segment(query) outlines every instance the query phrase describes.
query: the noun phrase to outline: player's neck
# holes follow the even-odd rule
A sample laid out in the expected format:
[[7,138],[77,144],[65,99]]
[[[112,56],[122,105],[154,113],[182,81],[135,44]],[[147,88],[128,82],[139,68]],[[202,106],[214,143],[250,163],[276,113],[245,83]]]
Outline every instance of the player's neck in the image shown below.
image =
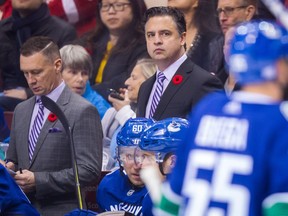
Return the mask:
[[272,82],[268,82],[266,83],[256,84],[243,86],[242,89],[244,91],[253,93],[257,93],[265,95],[270,97],[276,101],[281,101],[283,96],[282,90],[281,89],[279,85],[279,84]]

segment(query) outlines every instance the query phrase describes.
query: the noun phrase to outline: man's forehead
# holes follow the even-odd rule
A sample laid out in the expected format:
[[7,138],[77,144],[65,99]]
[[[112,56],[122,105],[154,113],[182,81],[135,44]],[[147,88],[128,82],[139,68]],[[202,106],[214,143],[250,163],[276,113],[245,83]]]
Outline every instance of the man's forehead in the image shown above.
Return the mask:
[[[159,15],[151,17],[147,20],[147,21],[145,25],[146,26],[150,24],[151,25],[152,25],[151,22],[154,22],[153,25],[157,24],[160,25],[165,25],[167,24],[162,24],[166,22],[171,23],[175,23],[172,17],[168,15],[161,15],[157,16]],[[161,22],[158,21],[161,20]]]
[[230,6],[236,6],[243,5],[245,3],[244,0],[219,0],[218,3],[218,7],[221,6],[219,7]]
[[136,147],[121,147],[120,150],[121,148],[121,152],[130,153],[134,153]]
[[[145,30],[146,32],[155,31],[164,31],[168,30],[177,29],[176,23],[175,22],[171,16],[166,15],[164,16],[159,16],[151,17],[147,22],[145,25]],[[152,20],[153,23],[149,22]],[[161,18],[161,22],[160,20]]]

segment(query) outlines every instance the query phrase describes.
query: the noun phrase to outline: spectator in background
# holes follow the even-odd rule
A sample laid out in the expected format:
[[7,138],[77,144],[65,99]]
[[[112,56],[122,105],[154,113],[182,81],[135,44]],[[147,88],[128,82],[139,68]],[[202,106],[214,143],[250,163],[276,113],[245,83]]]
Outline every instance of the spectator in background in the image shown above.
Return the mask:
[[136,216],[141,216],[142,204],[144,196],[148,193],[140,176],[141,165],[134,163],[134,152],[140,141],[140,137],[144,130],[154,123],[151,119],[139,118],[131,118],[123,126],[117,136],[117,159],[120,165],[120,168],[105,176],[100,183],[97,192],[97,203],[102,211],[125,211],[131,213]]
[[0,0],[0,20],[2,20],[9,17],[9,15],[10,17],[12,13],[12,9],[11,0]]
[[[114,152],[116,145],[116,136],[121,127],[122,127],[129,118],[136,118],[136,111],[138,95],[139,89],[142,83],[149,78],[155,74],[156,70],[156,65],[152,59],[139,59],[136,64],[132,71],[130,76],[125,82],[127,89],[122,89],[120,96],[124,98],[124,100],[120,100],[112,97],[109,95],[108,99],[113,105],[113,107],[107,110],[102,120],[103,134],[104,134],[103,141],[103,146],[105,152],[103,156],[103,166],[108,163],[111,164],[104,168],[110,170],[114,165]],[[106,159],[106,163],[104,163],[104,159]],[[110,161],[107,161],[108,157]]]
[[92,90],[88,80],[92,73],[93,69],[92,61],[90,56],[88,52],[81,46],[77,45],[66,45],[60,49],[60,51],[62,62],[62,77],[66,85],[74,92],[81,95],[95,106],[100,114],[100,118],[102,118],[107,110],[111,105],[100,95],[96,91]]
[[223,34],[225,34],[227,30],[231,27],[236,25],[242,22],[251,20],[256,14],[257,10],[257,0],[218,0],[217,12],[219,20]]
[[64,21],[56,17],[52,17],[46,4],[41,0],[29,0],[25,1],[19,0],[12,0],[13,12],[12,16],[0,22],[0,69],[2,76],[4,96],[0,96],[0,106],[5,110],[13,111],[16,105],[22,101],[32,96],[32,92],[28,89],[28,85],[22,72],[20,71],[19,62],[20,53],[19,52],[21,45],[29,38],[33,36],[46,36],[52,39],[61,47],[76,38],[76,33],[75,29]]
[[95,28],[96,24],[96,15],[95,11],[97,7],[98,1],[99,0],[68,0],[70,1],[64,0],[46,0],[47,3],[52,16],[53,15],[61,18],[74,25],[76,28],[78,36],[81,36],[85,33]]
[[75,150],[75,154],[78,165],[78,172],[80,184],[83,186],[96,182],[101,173],[102,155],[102,129],[99,115],[95,107],[81,96],[72,92],[69,87],[65,85],[61,75],[61,60],[58,46],[49,38],[40,36],[28,39],[21,47],[20,66],[24,74],[31,89],[35,95],[17,106],[14,113],[9,146],[6,157],[7,161],[6,166],[16,172],[14,178],[19,185],[29,198],[34,207],[44,216],[57,215],[61,216],[70,211],[78,207],[75,186],[75,176],[73,169],[74,162],[71,153],[71,143],[60,120],[50,113],[48,109],[44,107],[41,101],[41,96],[45,96],[56,102],[59,107],[67,118],[71,130]]
[[[48,5],[50,12],[52,16],[56,16],[60,18],[65,20],[75,26],[77,31],[78,37],[85,33],[95,28],[96,22],[95,11],[97,3],[98,5],[98,0],[71,0],[67,1],[63,0],[44,0]],[[11,0],[0,0],[0,20],[10,17],[12,13],[12,7]]]
[[223,37],[216,14],[216,5],[215,1],[211,0],[168,0],[168,6],[174,7],[182,11],[184,15],[186,23],[186,52],[188,57],[196,64],[205,70],[216,75],[222,82],[224,84],[226,80],[228,75],[225,70],[224,65],[224,60],[222,48],[223,46]]
[[146,8],[145,4],[143,0],[99,0],[99,4],[97,8],[96,19],[97,24],[95,30],[81,39],[82,42],[92,49],[92,60],[94,63],[94,71],[91,77],[90,82],[94,89],[106,99],[108,99],[108,94],[107,89],[113,88],[114,89],[119,90],[119,88],[124,87],[124,82],[130,75],[132,70],[138,59],[148,55],[147,54],[144,36],[141,24],[142,16]]
[[192,107],[205,95],[213,91],[223,89],[223,86],[220,80],[195,64],[187,56],[185,52],[186,34],[186,25],[183,13],[176,8],[166,7],[155,7],[147,10],[144,18],[145,24],[145,33],[147,45],[147,49],[151,57],[155,62],[157,66],[157,71],[156,75],[152,76],[141,85],[138,96],[137,111],[137,116],[140,117],[152,118],[156,120],[160,120],[170,117],[179,117],[186,118],[190,112]]
[[[224,46],[223,46],[226,64],[228,63],[227,59],[229,55],[229,53],[225,47],[229,46],[231,38],[232,35],[233,37],[233,29],[229,32],[227,31],[231,28],[242,22],[250,21],[254,18],[256,18],[257,12],[257,1],[259,0],[218,0],[217,13],[221,27],[223,33],[225,37]],[[237,84],[235,87],[235,82],[233,77],[230,74],[226,66],[226,73],[228,74],[228,78],[226,83],[225,84],[226,89],[228,94],[233,90],[237,90],[238,88]]]

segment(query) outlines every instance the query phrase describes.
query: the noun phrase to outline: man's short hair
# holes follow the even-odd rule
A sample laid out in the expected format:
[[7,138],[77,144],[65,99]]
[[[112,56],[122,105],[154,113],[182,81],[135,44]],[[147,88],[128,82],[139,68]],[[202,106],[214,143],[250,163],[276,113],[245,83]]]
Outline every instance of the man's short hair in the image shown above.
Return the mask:
[[257,7],[257,0],[242,0],[243,2],[243,4],[247,5],[251,5],[255,6],[256,9]]
[[146,24],[149,19],[153,17],[164,16],[170,16],[174,20],[178,30],[179,34],[182,34],[184,32],[186,32],[186,24],[185,19],[183,13],[179,10],[175,8],[169,7],[152,7],[145,12],[143,19],[144,24]]
[[51,38],[43,36],[35,36],[37,37],[32,37],[27,40],[22,46],[20,50],[20,54],[26,57],[27,57],[40,52],[49,60],[52,62],[54,62],[57,58],[61,58],[60,57],[59,47],[57,45]]

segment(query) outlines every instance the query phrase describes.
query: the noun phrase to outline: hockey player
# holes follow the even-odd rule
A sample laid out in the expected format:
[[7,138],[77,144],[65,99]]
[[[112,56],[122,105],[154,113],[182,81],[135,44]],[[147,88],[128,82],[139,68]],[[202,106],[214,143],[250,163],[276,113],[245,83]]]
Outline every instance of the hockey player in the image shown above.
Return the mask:
[[[21,215],[38,216],[40,215],[32,205],[26,196],[10,175],[2,164],[0,164],[0,215]],[[14,173],[12,174],[11,170],[11,175],[18,175],[22,175],[19,173]]]
[[[169,183],[163,184],[162,197],[156,209],[157,215],[181,215],[186,216],[190,215],[197,216],[211,215],[240,216],[257,216],[262,215],[262,205],[265,198],[272,196],[275,202],[282,192],[288,192],[288,121],[288,103],[282,101],[288,85],[288,64],[287,60],[288,48],[288,36],[286,31],[276,24],[268,21],[261,21],[242,24],[236,28],[230,51],[231,56],[229,61],[230,71],[241,86],[241,90],[234,92],[228,99],[224,94],[210,95],[200,102],[193,111],[190,118],[190,128],[183,146],[177,153],[177,162],[172,174],[169,179]],[[288,215],[275,212],[269,215]]]
[[134,163],[134,156],[135,148],[138,146],[142,132],[154,122],[150,119],[142,118],[131,118],[123,126],[117,136],[117,158],[120,164],[120,168],[104,177],[98,188],[96,197],[100,208],[104,211],[123,211],[131,213],[136,216],[141,216],[142,204],[144,196],[148,193],[140,177],[141,165]]
[[[174,117],[175,118],[169,118],[155,122],[152,126],[148,128],[143,132],[139,146],[135,154],[135,162],[141,164],[142,169],[144,169],[152,166],[155,167],[161,180],[164,181],[171,171],[171,169],[175,166],[176,158],[175,152],[179,146],[183,141],[184,135],[187,131],[189,123],[186,119]],[[143,216],[153,216],[152,211],[152,202],[150,196],[147,194],[144,199],[143,204],[142,210]]]

